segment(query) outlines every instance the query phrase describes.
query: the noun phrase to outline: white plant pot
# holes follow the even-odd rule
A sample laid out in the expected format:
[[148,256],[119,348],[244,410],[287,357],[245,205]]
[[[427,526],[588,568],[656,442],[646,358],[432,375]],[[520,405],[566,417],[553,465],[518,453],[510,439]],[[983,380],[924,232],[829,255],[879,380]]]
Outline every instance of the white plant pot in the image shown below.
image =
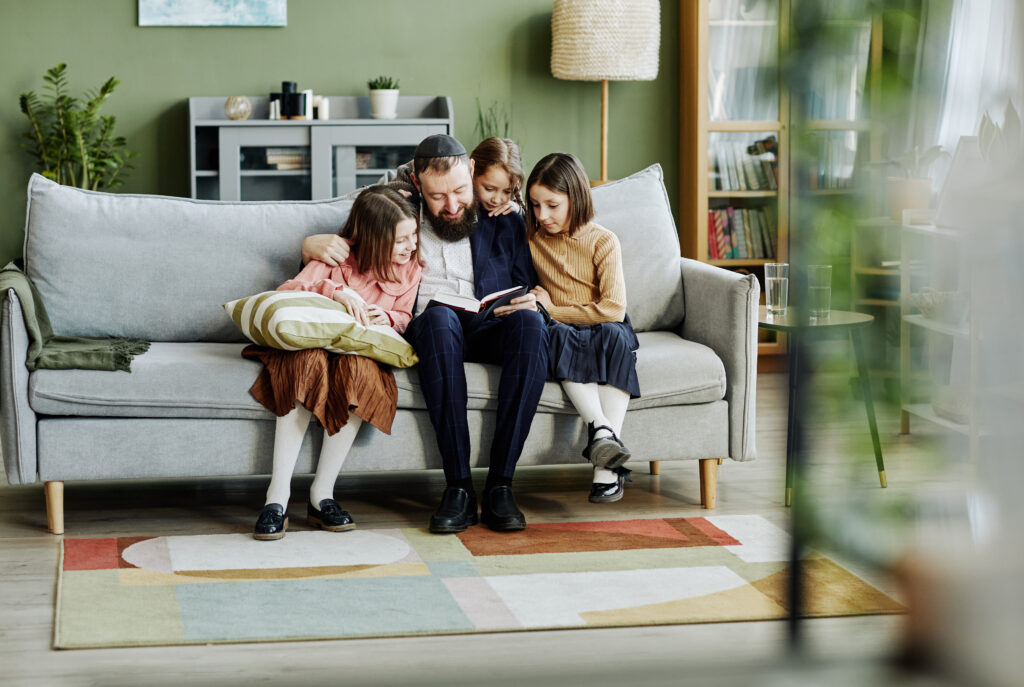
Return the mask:
[[371,117],[375,119],[392,119],[396,118],[397,112],[397,106],[399,93],[399,89],[381,89],[377,90],[370,90]]
[[911,178],[889,177],[887,181],[889,207],[891,219],[901,220],[904,209],[926,209],[930,207],[932,184],[931,178]]

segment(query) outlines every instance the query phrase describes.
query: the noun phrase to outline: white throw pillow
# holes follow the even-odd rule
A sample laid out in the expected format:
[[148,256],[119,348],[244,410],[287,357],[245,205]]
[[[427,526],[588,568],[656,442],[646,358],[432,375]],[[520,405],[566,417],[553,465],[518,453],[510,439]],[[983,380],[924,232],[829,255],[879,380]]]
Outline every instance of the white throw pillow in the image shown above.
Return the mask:
[[300,291],[268,291],[225,303],[224,308],[235,324],[250,341],[260,345],[288,351],[321,348],[335,353],[358,354],[395,367],[410,367],[419,361],[411,345],[389,326],[377,325],[365,326],[357,323],[344,306],[331,299],[316,293]]

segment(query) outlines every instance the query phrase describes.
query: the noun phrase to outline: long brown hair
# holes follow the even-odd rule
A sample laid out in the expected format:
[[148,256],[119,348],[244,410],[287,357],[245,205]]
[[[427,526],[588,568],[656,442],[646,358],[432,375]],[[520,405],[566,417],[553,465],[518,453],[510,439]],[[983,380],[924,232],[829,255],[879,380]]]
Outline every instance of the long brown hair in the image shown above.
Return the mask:
[[382,186],[371,186],[360,193],[354,202],[347,220],[339,232],[340,236],[349,240],[356,257],[358,268],[361,273],[371,272],[377,280],[396,282],[400,280],[395,273],[392,258],[395,241],[395,230],[398,223],[408,218],[417,222],[417,248],[412,257],[422,264],[419,251],[419,229],[418,216],[411,203],[395,190]]
[[471,153],[470,158],[475,162],[474,173],[474,178],[484,174],[492,166],[499,165],[509,177],[512,188],[512,199],[525,211],[525,205],[521,193],[525,176],[522,165],[520,149],[513,140],[506,138],[492,137],[482,140]]
[[[568,234],[573,235],[579,228],[584,226],[592,220],[595,214],[588,177],[580,161],[571,153],[551,153],[543,158],[534,166],[526,185],[527,196],[534,185],[539,184],[557,193],[568,195],[569,207],[568,222],[569,226]],[[531,202],[526,205],[526,224],[531,235],[538,230],[538,225]]]

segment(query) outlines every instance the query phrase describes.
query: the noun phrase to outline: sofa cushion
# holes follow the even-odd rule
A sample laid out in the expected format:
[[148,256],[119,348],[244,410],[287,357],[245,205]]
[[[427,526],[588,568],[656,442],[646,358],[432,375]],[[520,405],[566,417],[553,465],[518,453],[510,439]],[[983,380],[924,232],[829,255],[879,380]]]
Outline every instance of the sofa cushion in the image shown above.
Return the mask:
[[679,267],[680,249],[678,235],[665,187],[661,166],[655,164],[630,176],[592,189],[596,222],[617,234],[621,245],[627,297],[627,312],[636,331],[672,330],[683,320],[683,299]]
[[[131,373],[84,370],[36,370],[29,377],[29,404],[38,415],[173,418],[273,419],[273,415],[247,392],[262,368],[258,362],[241,358],[242,343],[156,343],[144,354],[134,359]],[[724,398],[725,378],[723,364],[710,349],[667,332],[639,333],[638,370],[642,397],[630,402],[630,409],[706,403]],[[468,362],[466,369],[469,409],[495,409],[500,367]],[[416,367],[395,370],[399,408],[425,409]],[[546,383],[539,406],[540,413],[576,413],[557,382]]]
[[34,174],[29,182],[25,242],[26,271],[37,286],[56,334],[71,336],[129,336],[155,341],[244,341],[241,334],[223,313],[221,303],[277,287],[300,270],[300,242],[310,234],[337,232],[347,217],[352,201],[338,199],[307,202],[222,202],[144,195],[100,193],[60,185]]
[[224,308],[234,323],[248,339],[259,345],[289,351],[320,348],[339,353],[355,353],[395,367],[408,367],[417,363],[418,359],[411,345],[389,326],[365,326],[355,321],[344,305],[318,293],[302,291],[268,291],[224,304]]
[[[707,403],[724,399],[727,381],[723,363],[711,349],[701,344],[686,340],[671,332],[647,332],[638,334],[637,370],[642,397],[630,401],[629,410],[667,406]],[[466,363],[468,405],[469,409],[496,409],[500,370],[498,366]],[[417,368],[396,371],[396,381],[400,392],[399,407],[427,408],[420,391]],[[545,385],[538,407],[538,412],[556,412],[575,413],[576,411],[558,383],[549,381]]]

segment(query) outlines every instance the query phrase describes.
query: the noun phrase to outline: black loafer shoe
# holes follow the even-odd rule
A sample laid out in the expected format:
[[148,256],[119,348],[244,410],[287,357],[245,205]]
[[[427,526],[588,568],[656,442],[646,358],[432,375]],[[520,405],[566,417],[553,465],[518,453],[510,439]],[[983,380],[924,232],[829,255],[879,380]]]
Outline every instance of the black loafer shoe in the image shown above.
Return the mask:
[[319,502],[319,508],[307,503],[307,522],[312,526],[318,527],[328,531],[338,532],[352,530],[356,528],[354,521],[350,514],[346,511],[333,499],[324,499]]
[[[591,462],[594,466],[607,469],[614,469],[619,467],[631,458],[631,453],[618,438],[610,427],[603,425],[595,427],[593,423],[588,423],[588,444],[583,451],[583,456]],[[610,436],[595,438],[596,431],[604,429],[609,432]]]
[[631,471],[621,467],[614,470],[617,474],[616,482],[610,483],[592,483],[592,485],[588,499],[591,503],[606,503],[618,501],[624,496],[624,485],[626,481],[631,481],[629,474]]
[[482,511],[481,522],[494,531],[514,531],[523,530],[526,526],[525,518],[522,512],[517,507],[511,487],[506,485],[500,485],[485,491],[482,503]]
[[284,507],[277,503],[266,504],[261,510],[255,525],[253,537],[257,540],[275,540],[283,538],[287,529],[288,521]]
[[433,533],[446,534],[457,533],[465,530],[469,525],[475,525],[478,521],[476,495],[463,488],[450,486],[445,489],[441,503],[436,511],[431,517],[428,530]]

